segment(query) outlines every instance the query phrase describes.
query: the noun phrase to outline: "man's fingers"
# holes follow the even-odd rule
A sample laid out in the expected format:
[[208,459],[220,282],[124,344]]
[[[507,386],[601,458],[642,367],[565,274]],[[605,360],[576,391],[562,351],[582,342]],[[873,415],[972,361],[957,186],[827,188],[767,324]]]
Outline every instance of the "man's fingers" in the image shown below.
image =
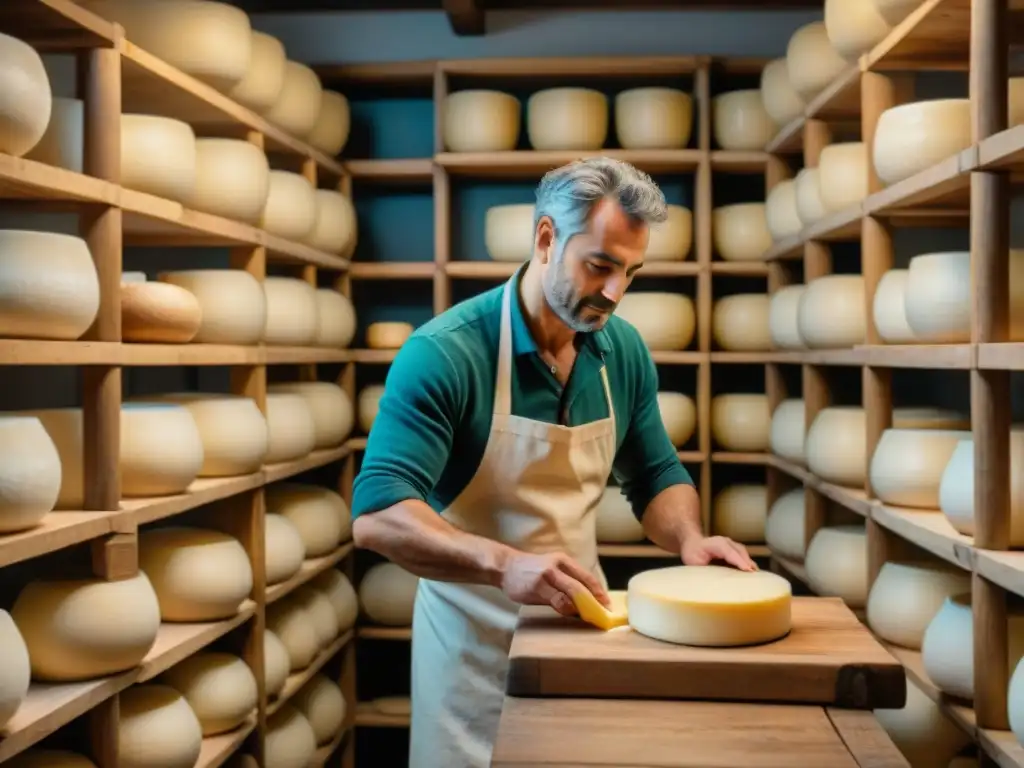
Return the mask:
[[757,570],[757,566],[751,558],[745,548],[740,544],[730,539],[724,538],[716,540],[715,545],[716,555],[737,568],[741,570],[750,571]]
[[605,589],[598,579],[589,571],[584,568],[576,561],[571,558],[565,558],[560,564],[562,569],[571,577],[585,587],[605,606],[610,606],[610,599]]
[[549,605],[555,609],[558,613],[564,616],[577,616],[578,612],[571,597],[546,581],[541,581],[537,589],[538,596],[544,603]]
[[588,591],[586,586],[571,576],[556,567],[549,570],[545,575],[546,582],[557,591],[563,595],[571,602],[574,595],[581,592]]

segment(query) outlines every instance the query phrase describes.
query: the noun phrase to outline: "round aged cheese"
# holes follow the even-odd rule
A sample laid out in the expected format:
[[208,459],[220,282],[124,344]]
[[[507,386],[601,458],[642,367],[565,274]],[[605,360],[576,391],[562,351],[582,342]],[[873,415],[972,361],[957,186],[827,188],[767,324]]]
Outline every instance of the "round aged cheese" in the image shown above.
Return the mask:
[[689,441],[693,434],[696,424],[696,406],[692,398],[682,393],[666,391],[658,391],[657,400],[660,415],[670,441],[675,447],[679,448]]
[[294,594],[295,601],[302,606],[317,636],[319,648],[323,648],[330,644],[338,635],[337,615],[332,604],[324,594],[307,584],[299,588]]
[[266,309],[266,317],[263,335],[264,343],[270,345],[303,346],[311,346],[315,340],[318,330],[317,309],[314,286],[302,279],[278,276],[267,276],[263,281]]
[[266,618],[267,628],[279,638],[287,650],[291,673],[307,668],[313,661],[320,649],[319,638],[308,611],[292,594],[267,606]]
[[358,598],[350,580],[344,573],[336,569],[331,569],[318,576],[312,583],[314,587],[322,591],[334,608],[338,620],[339,631],[344,632],[353,626],[358,616]]
[[715,302],[712,315],[712,332],[714,340],[721,349],[731,351],[768,351],[772,349],[769,320],[770,310],[770,297],[766,294],[736,294],[719,299]]
[[354,417],[351,399],[341,387],[333,382],[296,382],[272,384],[268,386],[268,392],[298,394],[304,398],[312,414],[315,428],[315,450],[337,447],[350,433],[353,425]]
[[533,203],[501,205],[489,207],[485,212],[484,225],[484,237],[486,253],[492,260],[504,262],[523,262],[532,257],[535,237],[534,217],[535,207]]
[[117,727],[118,768],[192,768],[198,760],[202,745],[202,730],[198,718],[184,697],[172,687],[158,684],[133,685],[119,694],[119,717]]
[[[23,156],[28,159],[79,173],[84,171],[84,103],[81,99],[62,97],[53,97],[49,123],[44,134],[37,144]],[[4,112],[4,107],[0,105],[0,114]],[[0,117],[0,125],[4,118]]]
[[268,392],[266,397],[267,449],[263,462],[269,465],[298,460],[313,451],[316,443],[317,429],[310,406],[303,396],[289,392]]
[[879,12],[873,0],[825,0],[824,11],[824,22],[829,40],[834,49],[848,61],[855,62],[863,54],[869,51],[889,34],[891,27]]
[[560,87],[541,90],[532,94],[527,101],[527,132],[530,144],[534,150],[574,150],[581,151],[596,150],[603,147],[608,133],[609,106],[607,97],[599,91],[587,88]]
[[785,578],[765,571],[746,572],[722,566],[677,566],[645,571],[635,575],[628,581],[627,594],[630,626],[639,633],[655,639],[683,645],[723,647],[766,643],[786,635],[791,629],[791,585]]
[[521,106],[519,100],[510,94],[494,90],[466,89],[447,95],[443,103],[442,130],[445,149],[454,152],[482,152],[515,150],[519,140],[521,117]]
[[351,517],[348,506],[340,494],[329,489],[311,485],[286,482],[279,482],[266,487],[266,505],[268,513],[281,514],[296,526],[304,544],[307,558],[321,557],[334,551],[338,546],[351,538]]
[[236,269],[199,269],[159,273],[157,280],[184,288],[194,295],[200,304],[202,317],[199,329],[192,341],[196,343],[243,345],[254,345],[262,339],[266,320],[266,301],[262,285],[259,280],[247,272]]
[[411,323],[398,321],[383,321],[370,324],[366,330],[366,344],[369,349],[397,349],[401,347],[413,332],[414,328]]
[[852,609],[862,608],[868,598],[868,563],[866,530],[863,524],[821,527],[814,535],[806,551],[805,564],[809,586],[816,595],[839,597]]
[[185,698],[199,721],[204,737],[227,732],[236,729],[256,709],[258,697],[257,681],[249,666],[237,655],[220,652],[202,651],[181,661],[161,676],[161,682],[175,689]]
[[762,394],[723,394],[714,396],[711,403],[711,430],[715,443],[725,451],[754,452],[768,451],[771,417],[767,396]]
[[345,699],[339,686],[322,674],[317,673],[297,693],[292,701],[295,707],[304,715],[311,725],[318,744],[325,744],[331,741],[344,725],[347,707]]
[[311,68],[303,64],[289,59],[285,61],[284,81],[276,102],[263,114],[268,121],[297,137],[305,137],[315,128],[323,97],[323,89],[319,77]]
[[371,621],[380,624],[394,626],[411,626],[414,604],[420,578],[390,561],[373,565],[366,573],[358,586],[359,602],[363,611]]
[[249,62],[244,76],[227,92],[230,97],[241,104],[257,112],[263,112],[271,108],[277,101],[284,85],[286,56],[284,45],[274,36],[251,29]]
[[306,238],[307,244],[319,250],[349,258],[355,250],[358,236],[358,226],[355,209],[351,201],[347,196],[332,190],[318,189],[314,191],[316,210],[316,223]]
[[805,168],[799,171],[795,179],[795,188],[797,213],[803,225],[807,226],[825,217],[829,213],[821,198],[820,179],[818,168]]
[[806,289],[806,285],[792,285],[780,289],[772,294],[769,311],[769,330],[773,344],[779,349],[804,349],[805,345],[799,330],[799,308],[802,297]]
[[828,145],[823,148],[819,158],[818,171],[820,199],[827,212],[833,213],[854,205],[859,205],[868,194],[869,165],[868,146],[862,142],[844,142]]
[[51,119],[52,95],[50,81],[41,57],[32,46],[12,36],[0,33],[0,151],[18,157],[23,156],[41,140]]
[[828,85],[834,81],[849,65],[830,43],[825,25],[822,21],[816,21],[802,27],[793,34],[788,43],[786,57],[787,67],[790,83],[805,102],[809,101]]
[[773,186],[766,197],[765,211],[767,226],[772,238],[776,241],[799,234],[803,227],[803,223],[800,218],[797,209],[795,179],[786,179]]
[[270,630],[264,630],[264,666],[265,684],[269,697],[277,697],[284,688],[291,669],[291,663],[288,650],[280,638]]
[[290,704],[284,704],[280,709],[268,718],[263,757],[265,768],[304,768],[313,762],[317,746],[315,732],[307,719]]
[[332,90],[323,90],[320,108],[314,127],[306,136],[307,142],[316,149],[331,157],[338,155],[344,147],[349,136],[351,123],[349,102],[344,95]]
[[773,504],[768,513],[765,524],[765,541],[774,555],[802,562],[805,555],[805,492],[803,488],[796,488],[780,496]]
[[651,225],[649,229],[649,237],[647,249],[645,253],[645,262],[656,262],[684,260],[690,254],[693,238],[693,224],[691,211],[683,206],[675,205],[667,205],[668,218],[663,222]]
[[329,288],[318,288],[316,292],[316,301],[318,321],[316,338],[313,343],[315,347],[346,348],[353,341],[356,328],[356,316],[351,300],[336,290]]
[[4,663],[0,669],[0,728],[4,727],[16,713],[27,695],[31,677],[31,666],[27,647],[19,629],[8,612],[0,608],[0,653],[3,653]]
[[712,99],[712,117],[714,138],[719,147],[726,150],[762,150],[777,132],[778,127],[766,111],[759,89],[745,89],[720,94]]
[[597,541],[603,543],[633,543],[642,541],[646,538],[643,527],[634,514],[631,506],[619,487],[609,486],[603,492],[595,512]]
[[912,343],[917,339],[907,322],[905,308],[905,292],[909,271],[905,269],[892,269],[885,272],[876,286],[873,302],[873,319],[875,327],[883,342],[889,344]]
[[614,101],[615,130],[618,142],[624,149],[683,149],[689,144],[693,122],[693,101],[690,94],[678,89],[663,87],[641,87],[623,91],[617,94]]
[[57,448],[39,418],[14,414],[0,417],[0,535],[31,529],[39,524],[56,505],[62,484],[62,464]]
[[360,391],[358,402],[358,416],[360,428],[363,433],[368,435],[371,429],[379,408],[379,403],[384,393],[385,389],[384,385],[368,385]]
[[197,180],[198,165],[196,137],[190,125],[179,120],[158,116],[139,114],[121,114],[120,183],[123,187],[185,204],[190,201]]
[[1024,663],[1018,662],[1015,668],[1011,670],[1012,674],[1009,682],[1007,702],[1008,716],[1010,728],[1019,743],[1024,742]]
[[11,610],[11,615],[28,648],[33,680],[67,682],[88,680],[128,670],[140,664],[156,641],[161,619],[157,596],[147,574],[140,572],[128,579],[113,581],[99,579],[30,581],[20,592]]
[[869,479],[876,498],[885,503],[897,506],[935,509],[939,507],[939,489],[943,473],[958,443],[972,434],[968,431],[893,428],[884,430],[875,449],[869,468]]
[[196,210],[251,224],[259,223],[268,198],[270,182],[270,168],[268,159],[261,149],[248,141],[224,138],[197,138],[196,143],[196,169],[195,182],[187,202],[190,207]]
[[271,585],[288,580],[299,571],[305,558],[305,546],[298,528],[287,518],[279,514],[266,514],[264,526],[265,530],[265,564],[266,584]]
[[875,6],[886,22],[892,26],[899,24],[907,15],[921,4],[924,0],[873,0]]
[[973,741],[971,737],[948,717],[939,706],[908,677],[906,684],[906,703],[902,709],[878,709],[872,710],[876,719],[911,766],[945,766],[962,749]]
[[7,759],[4,764],[6,768],[98,768],[91,760],[81,755],[69,751],[40,748],[32,748]]
[[971,573],[934,559],[919,562],[888,562],[884,563],[872,587],[867,604],[867,624],[880,638],[896,645],[914,650],[920,650],[925,631],[945,600],[954,595],[971,591]]
[[712,214],[712,233],[715,252],[725,261],[760,261],[772,244],[772,236],[768,228],[765,203],[742,203],[714,208]]
[[804,442],[805,438],[805,404],[803,399],[786,399],[779,404],[772,413],[770,432],[770,448],[773,453],[787,460],[800,464],[805,462]]
[[715,534],[725,536],[742,543],[759,543],[764,541],[765,523],[767,512],[767,487],[762,484],[733,484],[722,490],[714,497],[712,515],[712,529]]
[[270,234],[295,241],[303,241],[313,232],[317,222],[318,209],[314,188],[304,176],[289,171],[271,170],[269,174],[269,184],[267,197],[260,221],[260,226]]
[[122,341],[150,343],[189,343],[198,332],[202,322],[202,307],[193,293],[179,286],[168,283],[147,281],[139,282],[122,282],[120,288],[120,298]]
[[638,291],[626,293],[621,299],[616,310],[616,315],[634,326],[649,349],[653,351],[685,349],[692,341],[695,328],[695,314],[693,302],[688,296],[667,292]]
[[808,348],[847,348],[864,343],[866,331],[866,312],[864,294],[864,278],[860,275],[839,274],[819,277],[808,284],[799,301],[797,318],[800,337]]
[[[973,536],[975,532],[974,503],[974,439],[968,438],[959,441],[943,471],[939,489],[939,507],[951,525],[961,534]],[[1014,426],[1010,431],[1010,546],[1014,548],[1024,545],[1024,428]]]
[[872,151],[873,166],[880,180],[886,184],[894,184],[955,155],[971,145],[972,137],[970,99],[934,99],[895,106],[883,112],[878,120]]
[[760,94],[765,110],[771,119],[778,125],[785,125],[802,115],[805,107],[805,101],[794,88],[790,80],[786,59],[780,58],[771,61],[763,68],[760,81]]
[[56,233],[0,229],[0,312],[0,336],[7,337],[64,340],[75,340],[88,330],[97,316],[100,298],[99,281],[89,247],[82,238]]

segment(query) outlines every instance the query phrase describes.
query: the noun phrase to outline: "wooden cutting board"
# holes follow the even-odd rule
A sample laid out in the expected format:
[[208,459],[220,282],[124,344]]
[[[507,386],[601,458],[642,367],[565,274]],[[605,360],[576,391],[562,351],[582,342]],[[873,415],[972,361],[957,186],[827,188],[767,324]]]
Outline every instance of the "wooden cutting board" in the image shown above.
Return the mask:
[[900,708],[905,704],[906,684],[902,665],[871,634],[839,598],[794,597],[792,601],[792,631],[784,638],[769,644],[732,648],[701,648],[676,645],[645,637],[627,626],[604,632],[575,618],[561,617],[548,607],[523,606],[511,647],[507,691],[510,696],[543,697],[549,696],[683,699],[805,703],[859,709]]

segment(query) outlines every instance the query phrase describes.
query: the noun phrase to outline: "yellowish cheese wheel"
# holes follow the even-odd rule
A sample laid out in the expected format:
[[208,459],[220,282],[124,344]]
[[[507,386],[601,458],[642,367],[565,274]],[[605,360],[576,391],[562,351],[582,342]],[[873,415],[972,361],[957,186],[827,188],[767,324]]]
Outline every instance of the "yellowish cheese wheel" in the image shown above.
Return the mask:
[[0,268],[0,336],[6,337],[63,340],[75,340],[88,330],[96,317],[99,308],[100,290],[96,269],[88,246],[82,238],[61,234],[23,230],[0,230],[0,251],[3,255]]
[[354,338],[356,327],[356,316],[351,300],[336,290],[329,288],[318,288],[316,292],[316,301],[318,321],[316,338],[312,344],[317,347],[334,348],[347,348]]
[[805,554],[805,493],[802,487],[787,492],[778,498],[769,509],[765,524],[765,541],[773,554],[781,557],[798,561],[803,561]]
[[352,403],[347,393],[336,383],[319,382],[296,382],[272,384],[268,388],[268,392],[298,394],[304,398],[312,413],[315,429],[315,439],[314,448],[319,450],[338,446],[351,432],[354,419]]
[[349,578],[339,570],[331,569],[318,577],[312,582],[314,586],[322,591],[334,607],[338,621],[339,631],[343,632],[352,628],[358,616],[358,598]]
[[317,673],[298,692],[292,702],[310,723],[316,738],[317,744],[326,744],[332,741],[344,724],[347,709],[345,699],[339,686],[322,674]]
[[316,149],[331,157],[338,155],[345,145],[349,136],[351,122],[349,102],[344,95],[335,91],[325,89],[322,93],[320,109],[313,129],[306,136],[307,142]]
[[801,399],[786,399],[777,406],[772,414],[770,433],[770,448],[773,453],[787,460],[800,464],[805,462],[804,440],[805,436],[805,402]]
[[268,392],[266,399],[266,418],[268,438],[264,463],[270,465],[297,460],[306,456],[315,449],[317,435],[317,427],[313,417],[313,413],[306,399],[301,395],[288,392]]
[[712,214],[712,230],[714,249],[724,261],[760,261],[772,244],[772,237],[768,227],[765,203],[742,203],[714,208]]
[[805,563],[809,587],[819,596],[839,597],[852,609],[863,608],[868,598],[868,565],[866,532],[863,525],[824,526],[816,532],[807,549]]
[[947,597],[971,591],[971,574],[936,559],[928,560],[884,563],[872,586],[867,605],[867,623],[874,633],[883,640],[908,649],[920,650],[925,631]]
[[257,682],[255,676],[245,661],[236,655],[222,652],[202,651],[181,661],[161,676],[161,681],[178,691],[187,701],[200,723],[204,737],[223,733],[236,729],[256,709],[258,697]]
[[363,577],[358,586],[359,603],[366,616],[374,623],[393,626],[411,626],[414,604],[420,578],[394,563],[384,562],[372,566]]
[[895,106],[883,112],[879,118],[872,148],[873,167],[880,180],[886,184],[894,184],[953,156],[971,145],[972,137],[970,106],[970,99],[934,99]]
[[190,125],[179,120],[158,116],[139,114],[121,114],[120,182],[123,187],[185,204],[190,201],[197,180],[198,166],[196,137]]
[[290,704],[286,704],[268,718],[267,730],[263,757],[265,768],[303,768],[310,765],[314,758],[317,746],[315,732],[307,719]]
[[258,343],[262,338],[266,321],[266,300],[261,282],[249,273],[239,269],[198,269],[159,273],[157,280],[184,288],[195,296],[201,307],[202,318],[199,330],[192,340],[196,343],[251,345]]
[[535,205],[531,204],[513,204],[494,206],[487,209],[484,220],[484,231],[485,249],[492,260],[504,262],[522,262],[528,260],[533,254],[535,235],[534,219]]
[[221,532],[207,529],[173,526],[142,531],[139,535],[139,567],[150,579],[159,601],[161,618],[169,622],[196,622],[226,619],[237,614],[242,604],[250,595],[253,584],[253,574],[248,555],[238,540]]
[[[84,171],[84,103],[81,99],[62,97],[53,97],[49,122],[45,132],[39,142],[23,156],[28,159],[79,173]],[[5,108],[0,104],[0,114],[4,113]],[[0,118],[0,126],[4,120]]]
[[718,146],[726,150],[762,150],[777,132],[778,127],[766,111],[759,89],[746,89],[724,93],[712,98],[712,115],[714,139]]
[[197,298],[186,289],[167,283],[146,281],[126,282],[122,281],[120,288],[120,301],[122,336],[123,342],[164,343],[189,343],[198,332],[202,322],[202,308]]
[[861,203],[868,194],[869,162],[868,146],[862,142],[844,142],[825,146],[820,154],[818,169],[820,198],[827,212],[833,213]]
[[[100,579],[30,581],[20,592],[11,610],[11,615],[28,649],[33,680],[63,682],[84,681],[132,669],[140,663],[153,647],[160,627],[160,610],[154,587],[145,573],[141,572],[126,580],[108,581]],[[15,659],[17,649],[8,641],[11,646]]]
[[696,425],[696,406],[692,398],[682,393],[666,391],[658,391],[657,400],[660,415],[670,441],[675,447],[679,448],[688,442],[692,436]]
[[527,133],[532,148],[536,150],[562,150],[587,151],[601,149],[604,145],[608,131],[609,106],[607,97],[599,91],[587,88],[560,87],[537,91],[530,96],[527,103]]
[[649,239],[645,257],[646,262],[678,261],[686,259],[690,252],[693,240],[693,224],[691,210],[679,205],[667,205],[668,218],[663,222],[651,225],[649,229]]
[[300,346],[311,346],[315,340],[318,330],[318,320],[314,286],[302,279],[278,276],[267,276],[263,282],[266,306],[266,320],[263,335],[263,342],[269,345]]
[[37,417],[10,415],[0,417],[0,534],[19,532],[35,527],[55,508],[61,488],[62,468],[59,452],[43,424]]
[[875,449],[869,468],[869,478],[876,497],[882,502],[896,506],[935,509],[939,507],[939,489],[943,473],[958,443],[972,435],[969,431],[894,428],[884,430]]
[[760,88],[761,97],[765,110],[771,119],[778,125],[783,126],[802,116],[805,106],[804,100],[794,88],[790,80],[786,58],[777,58],[766,64],[761,73]]
[[256,30],[251,30],[249,62],[245,74],[227,93],[230,97],[241,104],[257,112],[263,112],[271,108],[277,101],[284,85],[286,54],[284,46],[276,37]]
[[398,321],[382,321],[369,324],[366,331],[366,344],[369,349],[399,349],[414,331],[412,324]]
[[821,199],[820,178],[818,168],[806,168],[799,171],[795,179],[795,187],[797,214],[804,226],[808,226],[825,217],[829,213]]
[[714,534],[725,536],[744,544],[760,543],[764,541],[767,510],[767,487],[762,484],[732,484],[721,491],[713,498],[712,529]]
[[327,647],[338,635],[339,628],[336,613],[332,604],[324,594],[307,583],[293,593],[295,601],[302,606],[317,636],[318,645],[321,649]]
[[770,311],[770,297],[766,294],[736,294],[719,299],[715,302],[712,315],[712,332],[715,342],[721,349],[729,351],[767,351],[772,349],[769,321]]
[[196,143],[196,177],[187,205],[196,210],[251,224],[259,223],[268,198],[270,182],[270,168],[268,159],[261,149],[248,141],[224,138],[197,138]]
[[69,751],[38,748],[32,748],[25,752],[20,753],[4,762],[5,768],[98,768],[95,764],[86,757]]
[[348,506],[340,494],[329,489],[313,485],[285,482],[269,485],[266,490],[266,505],[268,513],[281,514],[292,522],[298,530],[303,541],[307,558],[321,557],[334,551],[338,546],[351,538],[351,516]]
[[288,649],[279,637],[270,630],[264,630],[264,663],[265,685],[269,696],[274,697],[278,696],[284,688],[291,669],[291,663]]
[[369,385],[360,390],[358,401],[358,417],[360,429],[364,434],[369,434],[378,411],[379,407],[379,403],[384,393],[385,389],[384,385]]
[[265,514],[265,566],[266,584],[271,585],[286,581],[299,571],[305,558],[305,546],[299,531],[292,521],[280,514]]
[[645,538],[644,528],[634,514],[631,506],[619,487],[611,486],[605,488],[595,511],[596,521],[596,533],[598,542],[620,544],[642,542]]
[[506,151],[515,149],[519,140],[521,117],[521,106],[519,100],[510,94],[495,90],[467,89],[447,95],[443,103],[442,132],[445,149],[454,152],[479,152]]
[[804,225],[799,217],[796,202],[796,188],[794,179],[786,179],[776,184],[769,192],[766,199],[765,210],[766,220],[768,229],[774,241],[781,240],[799,234]]
[[711,431],[716,444],[726,451],[749,452],[760,452],[768,450],[771,418],[767,396],[762,394],[724,394],[713,396],[711,404]]
[[906,703],[902,709],[875,709],[872,713],[911,766],[945,766],[961,750],[973,741],[971,737],[948,717],[930,697],[919,689],[909,676],[906,682]]
[[288,653],[290,669],[292,673],[308,668],[320,649],[319,638],[307,609],[290,594],[268,606],[266,616],[267,628],[281,639]]
[[906,285],[909,273],[907,269],[892,269],[885,272],[876,286],[873,302],[873,319],[876,330],[884,343],[890,344],[913,343],[917,338],[907,322],[905,307],[905,297]]
[[14,717],[28,693],[31,677],[31,664],[27,647],[19,629],[8,612],[0,608],[0,650],[3,654],[4,663],[0,669],[0,728],[4,727]]
[[910,13],[915,9],[922,4],[923,0],[873,0],[876,7],[880,14],[890,25],[894,26],[898,24]]
[[842,274],[825,276],[810,281],[801,297],[798,308],[798,329],[804,344],[810,348],[847,348],[864,343],[866,331],[866,314],[863,276]]
[[683,149],[689,144],[693,121],[693,101],[690,94],[678,89],[663,87],[643,87],[622,91],[616,95],[614,102],[616,136],[620,145],[625,149]]
[[637,291],[624,294],[617,307],[615,315],[634,326],[649,349],[653,351],[682,350],[691,344],[695,328],[695,314],[693,302],[688,296],[667,292]]
[[821,20],[803,26],[794,33],[788,42],[786,58],[790,83],[805,102],[812,99],[839,76],[849,65],[830,43],[825,25]]
[[782,349],[804,349],[805,345],[799,330],[799,308],[802,297],[806,289],[806,285],[793,285],[784,287],[772,294],[769,312],[769,332],[775,347]]
[[199,757],[202,745],[202,730],[198,719],[184,697],[172,687],[158,684],[134,685],[119,694],[119,717],[117,727],[118,768],[192,768]]
[[321,82],[316,73],[307,65],[288,59],[285,63],[284,82],[277,99],[271,107],[263,113],[266,119],[281,129],[298,137],[305,137],[315,128],[323,98],[323,90]]
[[317,222],[318,209],[314,188],[306,178],[299,174],[281,170],[271,170],[269,174],[269,189],[259,225],[270,234],[298,242],[304,240],[313,232]]
[[824,22],[830,43],[836,51],[848,61],[855,62],[863,54],[869,51],[889,34],[891,27],[879,12],[875,4],[875,0],[825,0],[824,9]]
[[316,210],[316,223],[305,240],[310,246],[325,252],[340,255],[346,258],[350,257],[355,249],[358,236],[358,227],[355,209],[349,197],[333,190],[318,189],[314,191]]
[[41,140],[51,119],[52,93],[49,78],[41,58],[34,48],[25,42],[9,35],[0,34],[0,151],[17,157],[23,156]]

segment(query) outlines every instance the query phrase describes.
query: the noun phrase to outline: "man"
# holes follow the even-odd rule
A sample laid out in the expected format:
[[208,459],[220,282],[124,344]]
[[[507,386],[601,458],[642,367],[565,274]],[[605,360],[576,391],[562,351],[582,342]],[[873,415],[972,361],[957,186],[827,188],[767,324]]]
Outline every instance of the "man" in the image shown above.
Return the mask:
[[572,594],[588,589],[605,605],[609,600],[597,556],[595,509],[610,475],[615,475],[650,539],[690,565],[722,560],[746,571],[757,569],[744,547],[724,537],[705,537],[701,531],[698,496],[665,431],[656,400],[659,375],[637,329],[612,314],[643,261],[651,225],[667,218],[665,198],[650,177],[624,162],[595,157],[548,172],[537,189],[533,257],[504,285],[457,305],[426,323],[406,342],[392,365],[354,490],[353,529],[356,546],[372,549],[421,577],[413,622],[411,768],[488,768],[503,699],[509,648],[520,604],[547,604],[563,615],[575,615]]

